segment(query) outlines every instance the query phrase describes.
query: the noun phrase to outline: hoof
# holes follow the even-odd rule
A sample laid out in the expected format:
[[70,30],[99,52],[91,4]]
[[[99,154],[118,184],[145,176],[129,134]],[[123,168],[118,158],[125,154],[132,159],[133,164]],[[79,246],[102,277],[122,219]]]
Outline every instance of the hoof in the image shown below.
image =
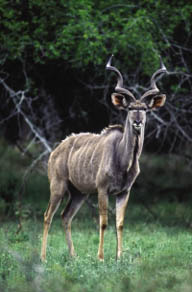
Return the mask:
[[100,262],[104,262],[104,256],[99,256],[98,254],[98,259]]
[[45,256],[41,256],[40,259],[42,263],[47,263],[46,257]]

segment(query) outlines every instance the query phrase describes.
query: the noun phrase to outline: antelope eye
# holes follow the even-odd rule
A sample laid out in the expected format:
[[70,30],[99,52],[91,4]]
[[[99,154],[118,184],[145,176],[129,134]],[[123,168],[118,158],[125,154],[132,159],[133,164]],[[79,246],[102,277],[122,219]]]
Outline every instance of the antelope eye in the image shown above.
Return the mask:
[[141,111],[147,111],[147,108],[140,108]]

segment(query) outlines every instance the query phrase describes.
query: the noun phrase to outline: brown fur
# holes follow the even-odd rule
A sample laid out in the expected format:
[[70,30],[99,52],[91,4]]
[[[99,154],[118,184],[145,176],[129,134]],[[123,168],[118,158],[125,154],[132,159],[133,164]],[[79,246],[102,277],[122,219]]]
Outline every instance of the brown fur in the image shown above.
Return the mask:
[[[108,203],[108,197],[111,193],[117,195],[117,214],[118,246],[117,258],[121,256],[122,228],[125,210],[128,200],[130,188],[139,172],[137,155],[140,155],[142,145],[143,135],[141,135],[139,146],[136,147],[136,138],[128,119],[125,126],[118,125],[114,125],[104,129],[100,134],[83,133],[69,136],[63,141],[56,148],[51,154],[48,163],[48,175],[50,183],[50,188],[51,192],[50,201],[46,212],[45,212],[43,241],[42,246],[42,261],[46,256],[46,248],[48,231],[53,217],[65,193],[69,193],[70,197],[69,201],[62,215],[66,238],[71,256],[75,254],[74,248],[71,236],[71,223],[72,219],[87,197],[88,194],[98,193],[100,220],[100,241],[98,253],[98,257],[102,260],[104,256],[103,250],[104,236],[104,232],[108,223],[107,215]],[[127,156],[127,149],[129,149],[129,155]],[[134,149],[137,149],[136,153]]]
[[[108,201],[111,195],[116,195],[116,220],[117,242],[117,251],[116,256],[118,260],[122,254],[122,235],[125,212],[129,197],[130,190],[136,179],[140,171],[139,164],[139,158],[142,152],[146,119],[146,108],[151,109],[148,105],[140,100],[136,100],[129,91],[122,88],[122,78],[120,72],[108,63],[108,67],[116,72],[119,76],[117,89],[123,91],[131,97],[132,102],[128,103],[123,94],[112,94],[112,101],[117,108],[122,109],[129,107],[124,127],[120,125],[110,126],[106,128],[99,134],[83,133],[70,136],[60,143],[51,154],[48,163],[48,175],[50,183],[50,199],[47,210],[44,215],[44,228],[41,255],[42,260],[46,260],[46,250],[48,233],[53,217],[59,206],[64,196],[68,193],[69,200],[62,214],[63,224],[70,255],[74,256],[75,252],[71,235],[71,224],[73,218],[89,194],[98,194],[98,200],[100,228],[98,255],[99,260],[104,260],[104,233],[108,223]],[[165,101],[165,96],[159,95],[159,100],[156,96],[151,99],[151,108],[162,106]],[[150,92],[157,92],[156,87]],[[162,69],[156,73],[159,73],[165,69]],[[146,97],[150,96],[147,93]],[[155,74],[152,79],[153,82]]]

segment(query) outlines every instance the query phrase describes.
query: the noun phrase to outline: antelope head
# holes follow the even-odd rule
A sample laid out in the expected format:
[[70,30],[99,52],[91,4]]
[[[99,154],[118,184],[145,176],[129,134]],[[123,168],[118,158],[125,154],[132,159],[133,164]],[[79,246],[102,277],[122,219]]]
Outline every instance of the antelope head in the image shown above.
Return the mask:
[[134,95],[127,89],[123,85],[123,78],[119,70],[115,66],[111,66],[111,62],[113,55],[112,55],[109,60],[105,68],[114,72],[117,74],[117,80],[118,78],[117,84],[115,88],[115,92],[111,95],[112,102],[115,107],[121,110],[127,110],[127,118],[135,133],[140,134],[145,125],[146,119],[146,111],[161,107],[164,105],[166,99],[166,95],[160,93],[155,80],[156,76],[163,73],[167,73],[167,70],[163,63],[161,64],[161,68],[154,73],[151,78],[151,89],[144,93],[140,98],[141,99],[136,99]]

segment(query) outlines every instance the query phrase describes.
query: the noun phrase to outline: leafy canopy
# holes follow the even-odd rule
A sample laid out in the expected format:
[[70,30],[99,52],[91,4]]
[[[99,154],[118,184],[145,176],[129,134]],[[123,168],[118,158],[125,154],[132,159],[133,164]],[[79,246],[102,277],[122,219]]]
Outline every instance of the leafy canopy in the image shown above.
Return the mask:
[[0,33],[0,60],[2,65],[8,59],[15,59],[30,60],[35,63],[43,63],[49,60],[64,60],[75,68],[87,69],[90,64],[96,66],[105,64],[106,60],[111,53],[118,55],[118,59],[123,63],[129,65],[129,69],[133,69],[141,62],[144,72],[150,75],[153,69],[159,66],[159,55],[165,55],[172,41],[179,42],[182,38],[182,31],[185,35],[190,34],[192,5],[184,1],[176,1],[171,5],[169,1],[155,0],[130,1],[126,1],[102,0],[93,1],[91,0],[72,0],[68,1],[64,0],[57,1],[53,0],[46,1],[40,0],[30,0],[26,1],[18,0],[0,0],[0,12],[1,16]]

